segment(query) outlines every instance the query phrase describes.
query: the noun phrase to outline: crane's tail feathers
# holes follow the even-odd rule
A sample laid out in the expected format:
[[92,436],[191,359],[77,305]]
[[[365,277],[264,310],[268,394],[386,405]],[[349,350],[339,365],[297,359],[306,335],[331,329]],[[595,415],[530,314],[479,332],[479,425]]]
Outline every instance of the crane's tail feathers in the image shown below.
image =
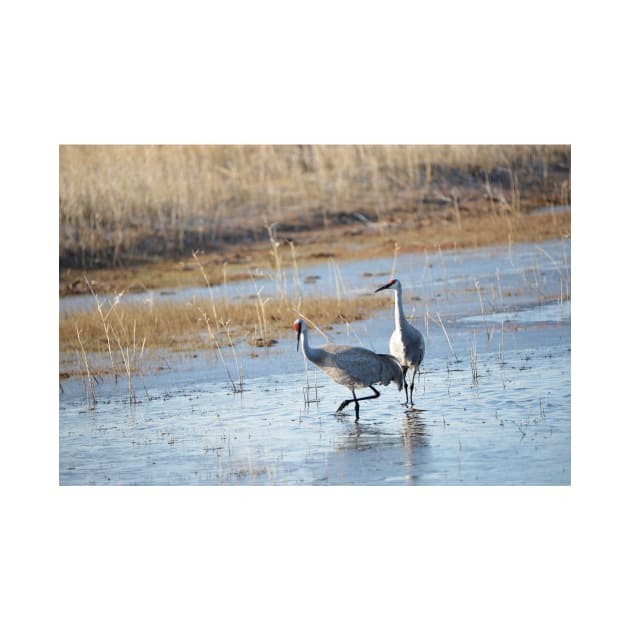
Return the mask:
[[381,372],[381,384],[387,386],[390,382],[395,381],[399,391],[402,389],[404,381],[404,377],[402,369],[397,359],[391,355],[387,354],[380,354],[378,355],[381,360],[382,367]]

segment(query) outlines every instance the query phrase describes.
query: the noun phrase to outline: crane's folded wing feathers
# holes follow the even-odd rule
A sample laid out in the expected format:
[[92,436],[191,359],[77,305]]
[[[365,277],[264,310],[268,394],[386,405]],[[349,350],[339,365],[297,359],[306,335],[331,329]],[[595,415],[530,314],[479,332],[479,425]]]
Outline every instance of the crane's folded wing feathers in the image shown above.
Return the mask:
[[402,389],[403,381],[402,370],[399,363],[393,356],[386,354],[377,354],[368,349],[359,347],[332,345],[325,345],[320,348],[322,352],[316,363],[323,370],[334,380],[349,387],[366,387],[370,385],[379,383],[386,385],[393,381],[398,385],[398,389]]
[[386,386],[392,381],[396,382],[399,392],[402,388],[404,378],[402,369],[397,359],[391,355],[387,354],[380,354],[376,355],[381,359],[381,383]]

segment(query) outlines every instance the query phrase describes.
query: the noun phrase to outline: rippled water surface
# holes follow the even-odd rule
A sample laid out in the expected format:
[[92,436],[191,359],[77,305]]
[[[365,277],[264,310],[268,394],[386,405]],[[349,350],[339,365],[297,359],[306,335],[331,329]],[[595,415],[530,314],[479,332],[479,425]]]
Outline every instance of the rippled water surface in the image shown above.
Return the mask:
[[[352,404],[346,416],[334,416],[335,408],[350,394],[311,365],[306,366],[292,334],[282,338],[277,346],[252,352],[252,346],[237,346],[237,359],[243,375],[243,392],[234,393],[223,363],[212,353],[164,361],[170,366],[133,381],[140,403],[130,405],[126,381],[107,379],[97,385],[97,406],[89,410],[82,380],[66,379],[60,387],[59,470],[61,485],[333,484],[530,485],[571,483],[570,436],[570,240],[543,244],[481,249],[431,255],[404,255],[397,260],[396,275],[403,282],[406,314],[427,338],[427,354],[416,385],[414,410],[404,407],[404,394],[393,387],[381,388],[381,398],[362,402],[360,422],[355,422]],[[371,292],[386,281],[393,265],[390,259],[308,269],[301,278],[287,278],[305,291]],[[333,342],[360,345],[385,353],[393,326],[393,306],[368,320],[326,331]],[[315,346],[328,341],[312,330],[311,343]],[[227,366],[236,374],[235,358],[226,356]],[[303,283],[306,275],[320,278]]]

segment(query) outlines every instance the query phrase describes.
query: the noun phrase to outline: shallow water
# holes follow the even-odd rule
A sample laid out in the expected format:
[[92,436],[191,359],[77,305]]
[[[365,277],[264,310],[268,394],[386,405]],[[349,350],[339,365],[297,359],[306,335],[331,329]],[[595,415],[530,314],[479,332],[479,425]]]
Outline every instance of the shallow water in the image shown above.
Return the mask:
[[[253,269],[251,279],[215,286],[210,289],[213,299],[248,300],[255,299],[259,290],[262,297],[273,297],[284,291],[292,295],[314,296],[327,295],[353,295],[369,293],[386,282],[394,271],[405,287],[417,287],[423,299],[442,297],[460,289],[472,287],[474,279],[486,277],[496,284],[496,269],[500,270],[501,286],[508,287],[520,283],[523,279],[533,283],[545,280],[544,274],[556,271],[548,257],[553,255],[555,264],[567,271],[570,267],[570,241],[562,240],[533,245],[520,243],[507,247],[485,247],[472,250],[458,250],[420,254],[411,253],[398,256],[395,261],[390,256],[369,261],[351,261],[339,264],[331,260],[299,269],[297,273],[292,269],[283,270],[280,280],[272,269]],[[158,302],[187,301],[197,298],[207,299],[209,295],[208,287],[193,287],[183,289],[141,292],[119,296],[107,295],[98,296],[108,304],[116,300],[122,302]],[[94,307],[94,298],[90,295],[75,295],[60,299],[60,312],[65,312]],[[540,278],[533,276],[536,269],[542,274]]]
[[[335,417],[334,410],[350,393],[308,364],[297,351],[294,335],[282,339],[277,347],[255,350],[259,356],[253,359],[250,345],[237,347],[244,388],[235,394],[227,376],[226,364],[233,377],[238,372],[233,357],[225,355],[226,365],[212,353],[182,359],[168,368],[133,379],[138,404],[129,404],[127,381],[109,379],[97,385],[97,406],[89,410],[82,381],[74,379],[64,380],[60,389],[60,483],[64,485],[330,484],[413,485],[561,485],[570,484],[570,298],[570,240],[548,243],[445,253],[431,257],[408,255],[397,258],[396,275],[403,283],[406,312],[426,337],[427,353],[414,395],[416,409],[404,407],[404,394],[393,387],[381,388],[381,398],[363,402],[358,424],[351,404],[348,415]],[[327,265],[322,265],[319,282],[302,288],[333,293],[341,280],[344,291],[371,291],[388,280],[392,259],[343,264],[332,270],[332,281],[326,280]],[[386,351],[393,324],[393,307],[367,320],[327,331],[331,340]],[[310,340],[314,346],[327,341],[313,329]],[[439,313],[448,333],[448,341],[436,317]],[[310,391],[305,393],[307,366]]]

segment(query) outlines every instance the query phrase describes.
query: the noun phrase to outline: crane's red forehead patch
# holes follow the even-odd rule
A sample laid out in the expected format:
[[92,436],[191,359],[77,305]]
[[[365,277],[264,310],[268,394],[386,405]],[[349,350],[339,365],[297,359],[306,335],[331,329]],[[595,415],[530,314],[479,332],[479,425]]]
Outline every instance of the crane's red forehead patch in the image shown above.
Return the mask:
[[301,331],[300,330],[300,323],[299,321],[295,321],[293,324],[293,329],[297,332]]

